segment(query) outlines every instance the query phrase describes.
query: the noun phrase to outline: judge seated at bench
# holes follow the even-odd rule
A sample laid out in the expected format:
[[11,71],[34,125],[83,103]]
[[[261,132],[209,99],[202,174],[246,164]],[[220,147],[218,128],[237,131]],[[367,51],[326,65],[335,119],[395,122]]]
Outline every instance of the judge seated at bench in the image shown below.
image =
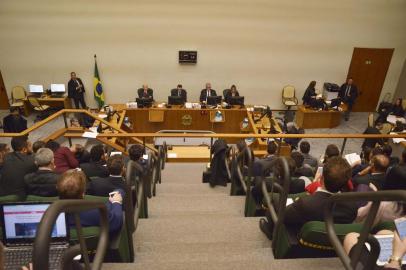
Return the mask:
[[235,85],[232,85],[229,90],[224,93],[224,98],[225,102],[230,103],[230,97],[240,96],[239,95],[239,93]]
[[207,103],[207,98],[210,96],[217,96],[217,94],[215,90],[213,89],[211,89],[211,83],[206,83],[206,85],[205,89],[202,89],[200,95],[199,101]]
[[149,88],[147,84],[142,85],[142,88],[137,89],[138,97],[139,98],[151,98],[153,101],[153,89]]
[[182,84],[178,84],[177,87],[177,88],[172,89],[171,92],[171,96],[180,97],[182,97],[183,101],[183,102],[187,102],[187,93],[185,89],[183,89]]

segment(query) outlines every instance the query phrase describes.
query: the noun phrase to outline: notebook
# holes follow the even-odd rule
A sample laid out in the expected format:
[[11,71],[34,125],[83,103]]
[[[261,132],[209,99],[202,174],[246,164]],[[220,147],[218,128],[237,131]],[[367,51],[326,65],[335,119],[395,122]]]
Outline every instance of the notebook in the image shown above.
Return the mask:
[[[2,231],[2,240],[4,245],[5,265],[5,269],[21,269],[21,265],[26,265],[32,261],[32,251],[38,227],[44,213],[51,203],[25,202],[23,203],[11,203],[1,205]],[[49,253],[49,269],[60,269],[60,265],[63,253],[69,246],[68,242],[69,238],[69,230],[65,213],[61,213],[58,217],[52,231],[50,248]]]

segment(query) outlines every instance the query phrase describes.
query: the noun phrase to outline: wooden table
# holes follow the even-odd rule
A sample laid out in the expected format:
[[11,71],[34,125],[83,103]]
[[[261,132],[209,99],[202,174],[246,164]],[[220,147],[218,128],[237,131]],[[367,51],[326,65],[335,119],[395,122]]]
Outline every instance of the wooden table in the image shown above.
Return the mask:
[[[37,98],[40,104],[43,105],[47,105],[53,108],[71,109],[72,108],[71,101],[67,96],[61,97],[56,97],[46,96],[46,95],[39,98]],[[25,116],[29,116],[33,110],[27,98],[24,101],[24,112],[23,112]]]
[[346,109],[342,104],[342,111],[330,110],[326,111],[322,110],[323,111],[316,110],[300,105],[296,113],[296,124],[301,128],[307,129],[324,128],[331,128],[339,126],[341,121],[341,113]]

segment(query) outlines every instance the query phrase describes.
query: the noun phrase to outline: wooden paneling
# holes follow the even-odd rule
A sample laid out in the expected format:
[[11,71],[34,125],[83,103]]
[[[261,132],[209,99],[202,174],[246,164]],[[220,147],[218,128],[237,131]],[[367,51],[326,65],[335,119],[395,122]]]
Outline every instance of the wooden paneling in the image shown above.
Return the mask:
[[0,108],[1,110],[5,110],[9,109],[10,106],[8,97],[4,83],[1,72],[0,70]]
[[335,127],[339,125],[341,121],[341,111],[319,111],[311,109],[306,108],[302,105],[298,107],[296,114],[296,124],[300,127],[305,129],[320,128],[331,128]]

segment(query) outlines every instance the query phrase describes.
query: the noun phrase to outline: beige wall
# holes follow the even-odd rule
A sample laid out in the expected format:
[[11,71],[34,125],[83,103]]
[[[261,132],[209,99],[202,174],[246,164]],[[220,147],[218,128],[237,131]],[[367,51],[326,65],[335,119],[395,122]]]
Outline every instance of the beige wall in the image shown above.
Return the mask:
[[[92,85],[93,67],[93,54],[97,53],[100,73],[108,102],[112,103],[125,102],[134,98],[136,88],[146,81],[155,90],[156,100],[165,100],[169,89],[182,82],[192,100],[196,99],[205,82],[211,81],[214,89],[221,90],[235,83],[246,98],[246,103],[269,104],[274,108],[282,108],[280,98],[281,88],[287,84],[295,84],[300,98],[309,81],[316,80],[319,88],[325,80],[340,83],[345,79],[354,47],[396,48],[384,87],[384,92],[395,90],[406,54],[406,1],[402,0],[312,0],[308,1],[296,0],[145,0],[69,0],[0,0],[0,66],[8,91],[15,84],[39,83],[46,86],[53,82],[67,82],[70,71],[76,71],[83,80],[88,90],[87,97],[89,103],[93,103]],[[182,66],[177,63],[177,52],[181,49],[194,49],[198,51],[198,64],[194,66]]]

